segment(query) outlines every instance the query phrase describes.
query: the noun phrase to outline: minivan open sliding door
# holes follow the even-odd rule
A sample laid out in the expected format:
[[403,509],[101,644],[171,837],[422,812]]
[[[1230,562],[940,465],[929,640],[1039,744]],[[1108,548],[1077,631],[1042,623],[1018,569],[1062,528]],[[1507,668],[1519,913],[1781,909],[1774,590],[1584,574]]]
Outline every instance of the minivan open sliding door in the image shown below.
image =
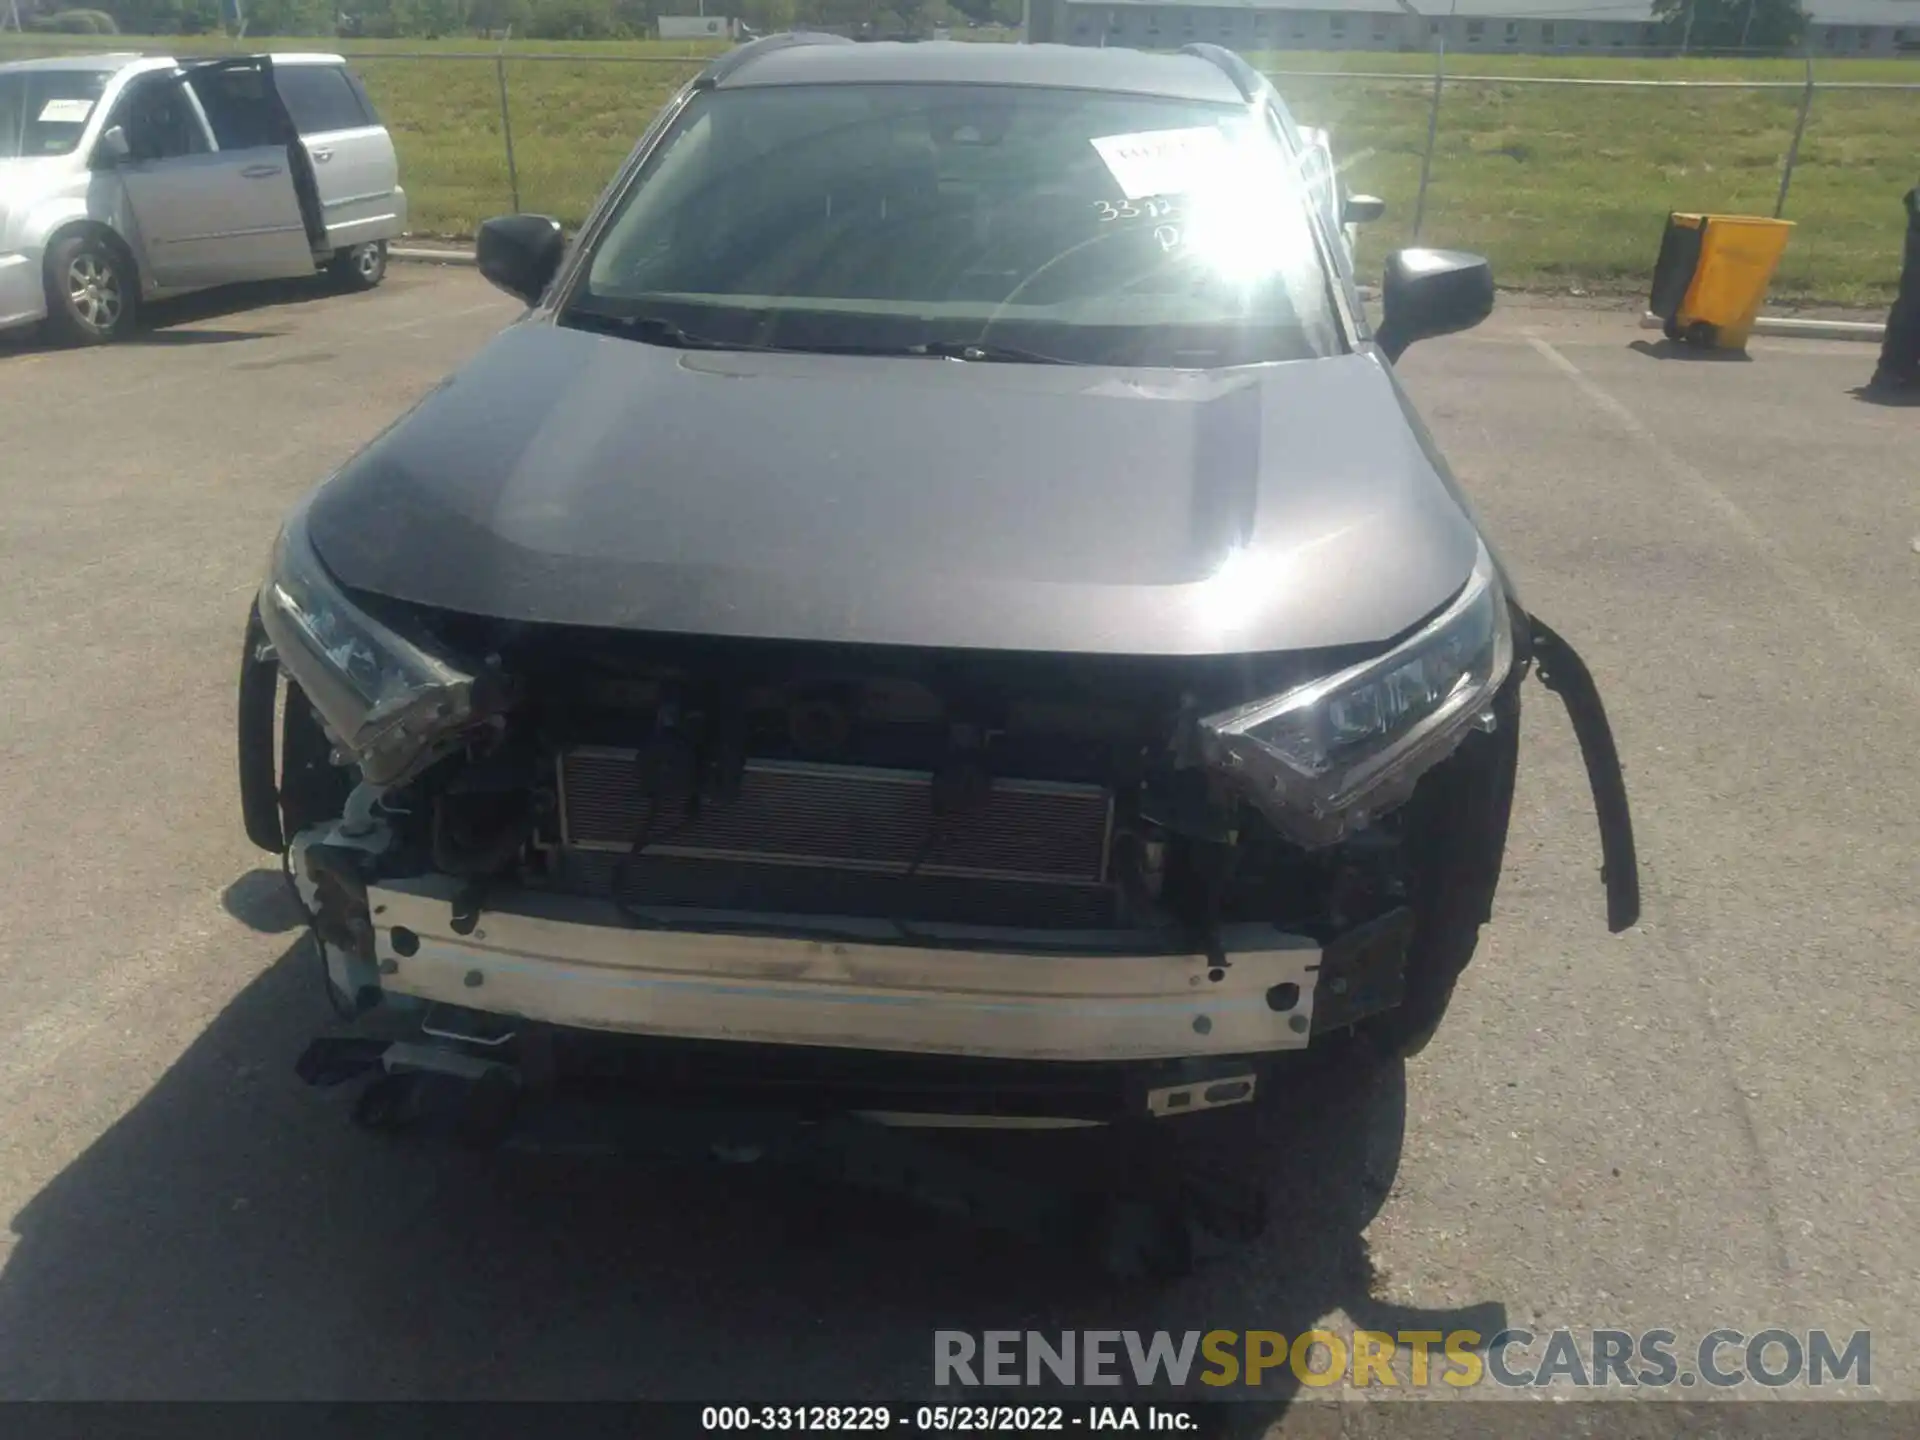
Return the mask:
[[313,59],[295,59],[274,65],[274,84],[294,123],[311,159],[330,246],[337,250],[396,237],[404,226],[404,193],[399,189],[397,159],[392,138],[379,120],[363,87],[341,64]]
[[217,194],[208,196],[206,270],[195,281],[212,284],[305,276],[314,273],[318,207],[305,155],[273,85],[270,59],[261,55],[187,64],[183,75],[211,129],[216,153],[210,159],[221,183]]

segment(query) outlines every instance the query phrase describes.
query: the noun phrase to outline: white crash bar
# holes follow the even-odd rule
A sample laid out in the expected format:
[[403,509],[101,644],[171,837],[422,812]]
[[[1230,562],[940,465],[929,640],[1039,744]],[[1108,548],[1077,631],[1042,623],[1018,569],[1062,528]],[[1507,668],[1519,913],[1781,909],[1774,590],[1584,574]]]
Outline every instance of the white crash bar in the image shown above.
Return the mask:
[[1051,955],[970,948],[646,929],[613,921],[610,906],[531,895],[492,895],[471,934],[457,935],[450,926],[456,881],[433,877],[368,888],[384,991],[550,1024],[660,1036],[1032,1060],[1139,1060],[1301,1049],[1308,1043],[1320,950],[1314,941],[1262,925],[1224,926],[1221,939],[1228,963],[1214,981],[1204,954]]

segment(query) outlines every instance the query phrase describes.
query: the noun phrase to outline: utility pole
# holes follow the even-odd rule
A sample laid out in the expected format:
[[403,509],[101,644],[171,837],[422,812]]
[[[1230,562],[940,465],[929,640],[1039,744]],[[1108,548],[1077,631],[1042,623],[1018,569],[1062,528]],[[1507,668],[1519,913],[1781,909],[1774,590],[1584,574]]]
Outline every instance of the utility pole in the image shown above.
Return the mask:
[[1757,6],[1757,0],[1748,0],[1747,10],[1739,44],[1742,51],[1746,49]]
[[14,32],[23,32],[23,26],[19,12],[18,0],[8,0],[8,10],[6,16],[0,16],[0,33],[9,28],[9,22]]
[[1693,26],[1697,0],[1689,0],[1686,7],[1681,50],[1683,56],[1688,53],[1691,33]]
[[[1418,244],[1423,221],[1433,155],[1437,134],[1437,124],[1444,79],[1447,34],[1456,16],[1459,0],[1451,0],[1446,25],[1434,39],[1435,65],[1426,144],[1422,159],[1421,171],[1412,229],[1413,244]],[[1408,0],[1400,0],[1403,9],[1412,16],[1421,16],[1422,12]]]

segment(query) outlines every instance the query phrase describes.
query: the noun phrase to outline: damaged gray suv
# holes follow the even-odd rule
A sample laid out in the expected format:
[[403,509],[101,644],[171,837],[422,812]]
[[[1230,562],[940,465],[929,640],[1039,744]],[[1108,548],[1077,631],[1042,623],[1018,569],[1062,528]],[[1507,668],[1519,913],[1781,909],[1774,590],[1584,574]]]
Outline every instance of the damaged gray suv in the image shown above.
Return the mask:
[[477,242],[482,273],[531,307],[480,354],[309,496],[282,529],[246,640],[238,712],[247,833],[289,868],[342,1011],[396,1017],[363,1064],[484,1082],[509,1104],[620,1075],[702,1100],[773,1089],[811,1113],[1031,1125],[1166,1117],[1255,1099],[1276,1066],[1356,1039],[1374,1056],[1414,1052],[1438,1025],[1494,900],[1514,787],[1522,678],[1533,669],[1564,697],[1594,785],[1610,925],[1633,924],[1639,901],[1626,799],[1603,711],[1579,659],[1523,607],[1391,367],[1407,344],[1477,324],[1495,300],[1484,260],[1424,249],[1389,258],[1380,326],[1370,327],[1328,205],[1301,176],[1308,145],[1270,85],[1229,52],[847,42],[779,35],[718,59],[657,118],[576,236],[535,215],[489,221]]

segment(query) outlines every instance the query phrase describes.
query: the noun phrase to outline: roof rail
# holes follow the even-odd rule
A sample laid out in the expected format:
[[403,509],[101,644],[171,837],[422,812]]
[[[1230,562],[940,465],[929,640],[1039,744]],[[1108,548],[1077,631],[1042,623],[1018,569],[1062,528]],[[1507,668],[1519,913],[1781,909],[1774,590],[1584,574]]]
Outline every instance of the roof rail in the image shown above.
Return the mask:
[[1264,95],[1269,87],[1266,79],[1241,56],[1221,46],[1204,43],[1182,45],[1180,53],[1193,55],[1214,65],[1228,75],[1245,100],[1252,102]]
[[854,43],[846,37],[829,33],[808,31],[779,33],[758,38],[727,52],[714,60],[693,83],[700,88],[713,88],[752,61],[769,52],[801,45]]

